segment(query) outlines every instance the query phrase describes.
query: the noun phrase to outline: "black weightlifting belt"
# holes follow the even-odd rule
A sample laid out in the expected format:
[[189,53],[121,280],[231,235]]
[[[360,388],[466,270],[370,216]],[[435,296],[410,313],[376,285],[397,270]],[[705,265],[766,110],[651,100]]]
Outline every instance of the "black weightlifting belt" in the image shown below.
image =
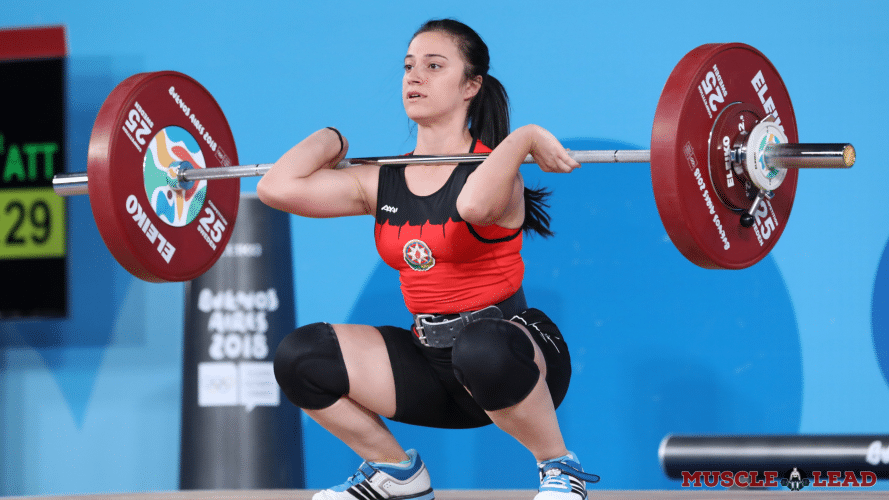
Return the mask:
[[526,310],[527,306],[523,290],[521,286],[516,293],[499,303],[476,311],[464,312],[456,314],[414,314],[414,323],[412,330],[414,334],[424,346],[439,348],[448,348],[452,347],[460,331],[466,326],[475,321],[482,319],[502,319],[511,317]]

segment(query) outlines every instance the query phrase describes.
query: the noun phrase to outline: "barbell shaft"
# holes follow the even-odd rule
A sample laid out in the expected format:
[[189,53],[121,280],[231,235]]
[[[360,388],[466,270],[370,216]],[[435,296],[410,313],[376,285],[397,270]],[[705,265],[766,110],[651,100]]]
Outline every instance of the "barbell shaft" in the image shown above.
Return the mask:
[[[376,165],[431,164],[442,164],[484,160],[489,155],[486,153],[467,154],[443,156],[427,155],[376,157],[345,159],[338,163],[336,168],[341,169],[361,165]],[[271,169],[272,164],[254,164],[203,169],[191,169],[180,172],[179,179],[183,182],[262,176]],[[650,150],[593,150],[591,151],[569,151],[570,155],[580,163],[650,163]],[[53,178],[53,189],[59,196],[70,196],[88,194],[88,178],[86,172],[58,174]],[[528,155],[522,163],[528,164],[535,163],[532,156]]]
[[[765,152],[766,160],[770,166],[781,168],[849,168],[855,163],[855,152],[852,144],[775,144],[767,147]],[[361,165],[443,164],[485,160],[487,153],[440,156],[430,155],[399,156],[344,159],[335,167],[338,169]],[[202,169],[193,169],[182,171],[179,175],[182,182],[261,176],[271,169],[272,164],[255,164]],[[650,150],[579,150],[567,152],[577,163],[650,163]],[[88,178],[85,172],[80,173],[58,174],[53,178],[53,189],[59,196],[68,196],[88,194]],[[533,156],[529,155],[524,159],[523,164],[535,164]]]
[[[439,156],[431,155],[399,156],[346,159],[338,164],[336,168],[341,168],[359,165],[378,165],[437,164],[456,163],[470,161],[480,161],[487,158],[488,153],[470,153],[470,154]],[[577,163],[650,163],[650,150],[579,150],[567,152]],[[536,163],[532,156],[528,154],[522,164],[531,164]]]

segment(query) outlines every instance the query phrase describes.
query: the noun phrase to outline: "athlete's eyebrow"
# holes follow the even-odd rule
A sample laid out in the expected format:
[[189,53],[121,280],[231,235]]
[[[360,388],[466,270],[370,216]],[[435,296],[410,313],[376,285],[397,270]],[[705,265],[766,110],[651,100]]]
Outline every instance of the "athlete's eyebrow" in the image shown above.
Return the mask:
[[[448,59],[446,56],[439,54],[427,54],[424,56],[428,58],[435,57],[440,57],[447,60]],[[416,57],[411,54],[409,54],[405,56],[405,60],[409,58],[413,58]]]

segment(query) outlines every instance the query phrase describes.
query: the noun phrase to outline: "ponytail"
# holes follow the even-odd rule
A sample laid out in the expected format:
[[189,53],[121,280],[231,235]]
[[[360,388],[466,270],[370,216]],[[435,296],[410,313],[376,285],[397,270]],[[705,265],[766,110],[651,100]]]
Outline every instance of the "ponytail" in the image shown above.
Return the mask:
[[[505,89],[501,82],[491,75],[483,76],[481,89],[471,103],[468,111],[469,127],[471,135],[492,149],[501,143],[510,132],[509,125],[509,112],[508,97]],[[527,234],[534,232],[544,237],[550,237],[555,234],[549,228],[551,218],[546,210],[549,206],[546,202],[552,192],[544,188],[531,189],[525,186],[524,191],[525,215],[522,230]]]
[[[493,149],[503,141],[510,132],[508,96],[504,87],[499,80],[488,74],[490,57],[487,46],[478,34],[467,25],[453,19],[429,20],[415,33],[414,37],[425,32],[436,31],[445,33],[453,37],[463,56],[466,63],[465,78],[482,77],[482,86],[470,104],[467,117],[470,134],[483,144]],[[527,235],[533,231],[544,237],[549,237],[554,234],[549,227],[551,218],[546,210],[549,206],[546,202],[552,192],[544,188],[531,189],[524,187],[525,216],[522,229]]]
[[509,106],[507,93],[501,82],[494,77],[486,74],[482,78],[482,86],[470,104],[468,111],[468,124],[471,135],[485,145],[493,149],[503,141],[510,132],[509,127]]

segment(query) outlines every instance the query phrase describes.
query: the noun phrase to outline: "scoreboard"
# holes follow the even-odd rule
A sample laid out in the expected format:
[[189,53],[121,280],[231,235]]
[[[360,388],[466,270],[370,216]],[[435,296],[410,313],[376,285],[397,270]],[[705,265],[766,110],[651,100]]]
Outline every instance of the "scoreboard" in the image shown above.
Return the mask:
[[52,190],[52,177],[65,171],[66,40],[63,26],[0,30],[0,318],[31,317],[35,316],[54,317],[67,315],[67,288],[66,201]]

